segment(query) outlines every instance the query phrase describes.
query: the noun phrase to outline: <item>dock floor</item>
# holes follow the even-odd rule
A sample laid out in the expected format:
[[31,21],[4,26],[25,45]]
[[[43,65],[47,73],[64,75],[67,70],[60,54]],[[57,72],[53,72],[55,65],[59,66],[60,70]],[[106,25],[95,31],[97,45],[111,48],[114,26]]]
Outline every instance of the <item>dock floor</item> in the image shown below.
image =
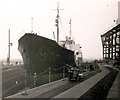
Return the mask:
[[[85,93],[99,81],[110,72],[103,66],[105,65],[99,65],[101,70],[103,71],[99,73],[94,76],[93,76],[86,80],[80,83],[69,89],[64,92],[61,93],[54,97],[52,98],[78,98],[84,94]],[[39,87],[37,87],[33,89],[27,90],[28,95],[21,95],[25,92],[18,93],[14,95],[6,97],[9,98],[34,98],[39,97],[40,99],[39,95],[40,95],[47,92],[48,91],[49,91],[55,88],[63,85],[68,83],[69,82],[66,78],[64,82],[63,79],[53,82],[49,83],[51,84],[46,84]]]

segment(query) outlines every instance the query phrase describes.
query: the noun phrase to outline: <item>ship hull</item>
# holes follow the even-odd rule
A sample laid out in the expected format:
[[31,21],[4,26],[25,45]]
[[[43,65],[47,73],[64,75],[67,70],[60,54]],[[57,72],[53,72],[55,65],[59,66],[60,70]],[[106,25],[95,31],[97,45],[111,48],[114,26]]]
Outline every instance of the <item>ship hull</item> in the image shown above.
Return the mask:
[[27,74],[32,75],[34,75],[34,73],[38,74],[48,69],[50,68],[48,67],[57,68],[55,69],[60,68],[61,68],[67,64],[72,65],[76,64],[74,62],[74,52],[70,50],[64,48],[60,46],[54,41],[50,39],[42,37],[43,36],[39,36],[35,34],[26,33],[26,34],[19,39],[18,44],[19,44],[18,49],[20,52],[22,56],[25,68],[26,68]]

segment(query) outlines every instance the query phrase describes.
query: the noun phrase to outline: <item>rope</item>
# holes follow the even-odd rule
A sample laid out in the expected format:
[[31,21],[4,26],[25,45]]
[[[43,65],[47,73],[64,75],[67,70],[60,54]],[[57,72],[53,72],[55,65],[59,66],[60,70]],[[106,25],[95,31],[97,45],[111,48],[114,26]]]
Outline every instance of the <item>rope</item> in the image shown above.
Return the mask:
[[[61,18],[59,18],[60,19],[60,22],[63,29],[63,33],[65,34],[66,37],[66,34],[65,34],[66,32],[63,26],[63,24]],[[64,33],[65,32],[65,33]]]
[[[39,81],[40,77],[43,77],[41,76],[46,77],[49,79],[49,83],[51,80],[51,75],[53,70],[53,72],[56,71],[63,69],[64,70],[63,68],[66,66],[62,66],[64,67],[57,68],[53,68],[49,67],[48,69],[43,72],[40,73],[36,75],[36,74],[32,76],[29,77],[29,81],[33,82],[35,87],[36,87],[36,83],[38,79]],[[46,75],[48,76],[44,76],[43,76],[43,74]],[[47,74],[44,73],[48,72],[47,73]],[[64,74],[64,71],[63,72]],[[63,75],[63,77],[64,77],[64,76]]]
[[[38,74],[35,76],[37,77],[47,72],[48,71],[50,70],[49,69],[45,70],[45,71]],[[50,68],[54,70],[59,70],[65,67],[63,66],[64,67],[56,68]],[[35,77],[33,76],[35,75],[31,76],[28,77],[32,78]]]
[[[50,70],[49,69],[45,70],[45,71],[38,74],[35,76],[37,77],[47,72],[48,71]],[[33,76],[29,76],[30,78],[34,77],[34,74]]]
[[63,68],[64,68],[64,66],[59,68],[55,69],[57,68],[51,68],[54,70],[59,70]]

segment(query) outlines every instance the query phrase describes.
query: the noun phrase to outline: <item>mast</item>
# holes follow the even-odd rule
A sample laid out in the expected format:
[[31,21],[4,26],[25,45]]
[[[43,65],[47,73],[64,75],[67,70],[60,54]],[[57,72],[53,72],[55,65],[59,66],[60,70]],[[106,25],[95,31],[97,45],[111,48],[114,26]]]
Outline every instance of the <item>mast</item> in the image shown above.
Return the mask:
[[70,30],[69,35],[70,33],[70,40],[71,38],[71,18],[69,23],[70,25]]
[[31,33],[33,33],[33,16],[31,19]]
[[59,3],[57,3],[57,12],[56,21],[57,33],[57,42],[59,45],[59,10],[63,10],[64,9],[59,9]]
[[57,3],[57,14],[56,21],[57,33],[57,42],[59,45],[59,3]]
[[8,64],[10,64],[10,28],[8,31]]
[[8,31],[8,55],[7,62],[10,66],[10,46],[12,46],[12,43],[10,41],[10,28]]

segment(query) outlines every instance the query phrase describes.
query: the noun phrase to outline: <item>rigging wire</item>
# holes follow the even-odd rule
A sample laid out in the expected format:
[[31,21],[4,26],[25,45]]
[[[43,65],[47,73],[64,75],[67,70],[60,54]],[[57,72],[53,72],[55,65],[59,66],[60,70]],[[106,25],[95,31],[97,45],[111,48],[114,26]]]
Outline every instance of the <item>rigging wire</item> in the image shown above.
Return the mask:
[[61,26],[63,30],[64,35],[66,36],[66,32],[62,22],[61,18],[59,17],[61,25]]

